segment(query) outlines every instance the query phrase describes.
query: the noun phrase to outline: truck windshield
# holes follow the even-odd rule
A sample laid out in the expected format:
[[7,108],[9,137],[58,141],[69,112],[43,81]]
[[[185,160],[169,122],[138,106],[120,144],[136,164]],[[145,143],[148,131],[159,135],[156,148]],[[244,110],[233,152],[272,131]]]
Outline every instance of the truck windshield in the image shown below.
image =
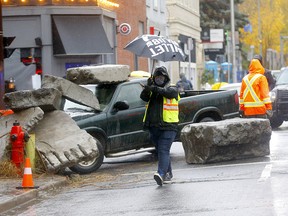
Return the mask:
[[[80,85],[92,91],[97,98],[99,102],[100,108],[100,110],[104,110],[110,102],[114,93],[116,89],[117,85],[109,84],[101,84],[97,85]],[[67,99],[65,100],[64,111],[93,111],[94,109],[90,107],[73,102]]]
[[285,68],[280,74],[277,80],[276,86],[277,85],[279,85],[288,84],[288,68]]

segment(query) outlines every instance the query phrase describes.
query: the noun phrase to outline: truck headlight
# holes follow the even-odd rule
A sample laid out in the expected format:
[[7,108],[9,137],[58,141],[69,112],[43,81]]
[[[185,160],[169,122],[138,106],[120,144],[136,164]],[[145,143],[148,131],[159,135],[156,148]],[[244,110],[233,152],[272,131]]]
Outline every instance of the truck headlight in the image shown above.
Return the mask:
[[269,95],[272,103],[273,102],[276,100],[276,92],[272,91],[268,93],[270,94]]

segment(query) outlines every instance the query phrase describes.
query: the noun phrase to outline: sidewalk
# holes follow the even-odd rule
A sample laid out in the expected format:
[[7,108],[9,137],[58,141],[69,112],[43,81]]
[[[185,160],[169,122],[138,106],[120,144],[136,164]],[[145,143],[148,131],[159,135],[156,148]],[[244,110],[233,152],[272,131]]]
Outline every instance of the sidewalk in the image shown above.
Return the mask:
[[0,179],[0,214],[4,212],[17,206],[27,202],[39,196],[41,192],[50,190],[67,185],[68,183],[66,176],[54,175],[47,175],[33,178],[34,186],[39,186],[39,189],[16,189],[16,187],[20,187],[22,184],[22,178],[5,179],[7,178]]

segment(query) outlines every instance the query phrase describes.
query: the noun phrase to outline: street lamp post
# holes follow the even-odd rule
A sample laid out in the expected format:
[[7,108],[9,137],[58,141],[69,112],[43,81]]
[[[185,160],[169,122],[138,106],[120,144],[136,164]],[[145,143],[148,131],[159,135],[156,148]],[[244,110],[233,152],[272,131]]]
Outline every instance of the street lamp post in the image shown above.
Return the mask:
[[235,42],[235,22],[234,5],[234,0],[230,0],[231,19],[231,30],[232,46],[232,64],[233,68],[232,72],[233,76],[233,82],[237,82],[237,74],[236,59]]
[[230,65],[229,65],[231,61],[230,56],[230,37],[228,31],[226,36],[227,44],[227,54],[228,68],[227,67],[228,78],[227,82],[229,83],[231,78]]
[[3,57],[4,59],[3,52],[3,33],[2,16],[2,4],[0,1],[0,109],[5,109],[5,107],[3,99],[2,99],[4,95],[5,91],[4,70],[4,62]]
[[262,40],[261,25],[261,18],[260,9],[261,5],[260,4],[260,0],[258,0],[258,5],[257,3],[258,9],[258,32],[259,48],[259,53],[262,57]]

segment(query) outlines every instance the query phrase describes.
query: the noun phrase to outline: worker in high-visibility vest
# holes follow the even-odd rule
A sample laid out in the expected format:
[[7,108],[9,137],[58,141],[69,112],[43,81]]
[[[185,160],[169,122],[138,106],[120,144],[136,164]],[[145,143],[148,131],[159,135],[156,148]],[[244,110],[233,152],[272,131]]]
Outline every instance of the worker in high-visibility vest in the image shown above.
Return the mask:
[[178,91],[176,86],[169,85],[170,79],[166,68],[162,66],[155,69],[153,77],[149,78],[146,85],[141,93],[140,97],[143,101],[148,102],[143,120],[144,124],[144,129],[148,129],[150,134],[151,140],[154,143],[158,158],[158,170],[154,175],[154,179],[159,186],[166,183],[170,183],[173,176],[172,171],[170,157],[170,149],[173,142],[176,137],[179,119],[179,113],[178,102],[180,99]]
[[240,116],[247,118],[263,118],[272,117],[273,114],[272,109],[272,104],[269,95],[269,88],[267,80],[264,74],[265,70],[258,59],[252,59],[249,66],[249,72],[242,80],[241,88],[240,93]]

